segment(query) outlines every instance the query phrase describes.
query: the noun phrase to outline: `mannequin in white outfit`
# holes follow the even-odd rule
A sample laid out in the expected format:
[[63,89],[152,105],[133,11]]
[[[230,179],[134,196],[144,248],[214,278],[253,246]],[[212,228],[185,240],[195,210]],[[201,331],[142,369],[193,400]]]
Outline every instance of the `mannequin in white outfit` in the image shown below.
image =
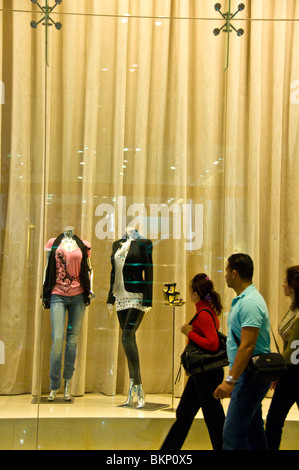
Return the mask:
[[[114,312],[113,302],[115,302],[115,306],[122,331],[122,342],[127,359],[130,377],[130,385],[127,399],[123,406],[126,406],[132,403],[134,395],[137,394],[137,407],[141,408],[145,406],[145,399],[142,386],[140,368],[138,349],[136,341],[136,333],[141,323],[145,313],[151,309],[151,288],[149,296],[143,286],[149,284],[152,289],[152,263],[151,259],[152,245],[150,240],[142,239],[134,227],[127,227],[125,237],[113,243],[111,288],[108,298],[107,307],[110,312]],[[144,276],[148,278],[146,284],[143,278],[138,281],[137,278],[140,279],[140,269],[143,270]]]

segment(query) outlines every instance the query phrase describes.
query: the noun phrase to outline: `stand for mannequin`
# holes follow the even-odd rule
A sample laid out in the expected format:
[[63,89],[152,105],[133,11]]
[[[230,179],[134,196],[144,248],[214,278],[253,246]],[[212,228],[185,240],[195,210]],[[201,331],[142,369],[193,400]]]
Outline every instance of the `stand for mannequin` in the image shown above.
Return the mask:
[[129,405],[125,406],[122,404],[117,406],[120,408],[129,409],[133,409],[140,412],[147,411],[154,411],[163,410],[169,406],[167,405],[162,403],[146,402],[145,403],[144,407],[140,408],[136,407],[139,405],[136,402]]
[[50,405],[61,404],[67,405],[65,404],[73,404],[74,402],[74,397],[72,397],[68,400],[65,400],[63,396],[61,395],[57,395],[53,401],[48,401],[48,396],[33,396],[31,403],[34,404],[46,404]]
[[175,305],[168,304],[170,305],[168,306],[172,306],[173,318],[173,325],[172,329],[173,334],[172,343],[172,403],[171,408],[167,408],[162,411],[176,412],[176,408],[174,406],[174,387],[175,383],[174,370],[174,364],[175,344],[175,313],[176,315],[175,309],[177,307],[175,306],[180,307],[184,304],[182,302],[181,304]]

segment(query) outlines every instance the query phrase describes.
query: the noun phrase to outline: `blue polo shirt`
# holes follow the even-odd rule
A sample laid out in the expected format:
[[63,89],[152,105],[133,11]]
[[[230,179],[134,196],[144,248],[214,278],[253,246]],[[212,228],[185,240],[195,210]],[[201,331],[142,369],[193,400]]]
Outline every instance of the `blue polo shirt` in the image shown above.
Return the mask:
[[270,324],[268,310],[265,300],[255,287],[255,285],[251,284],[238,296],[233,299],[228,318],[227,351],[230,368],[234,361],[238,348],[232,333],[233,330],[239,341],[241,336],[241,329],[244,327],[254,327],[259,328],[259,333],[253,355],[265,354],[271,352],[270,347]]

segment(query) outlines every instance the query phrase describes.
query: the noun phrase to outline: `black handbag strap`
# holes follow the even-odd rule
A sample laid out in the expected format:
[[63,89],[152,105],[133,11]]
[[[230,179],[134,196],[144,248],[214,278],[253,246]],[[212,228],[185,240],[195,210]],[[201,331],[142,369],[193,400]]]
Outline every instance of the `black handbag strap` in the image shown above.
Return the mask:
[[206,309],[201,309],[200,311],[195,314],[195,315],[189,323],[189,325],[192,325],[192,323],[202,311],[206,311],[207,312],[212,316],[214,324],[216,331],[218,331],[217,328],[214,316],[210,310]]
[[280,350],[276,339],[272,328],[271,323],[270,326],[272,334],[275,344],[276,348],[278,353],[280,354]]
[[240,346],[240,341],[233,330],[232,329],[232,333],[234,337],[234,339],[238,347]]
[[[278,344],[275,337],[271,324],[270,323],[270,328],[273,336],[276,348],[278,353],[280,354],[280,350],[279,349]],[[234,337],[234,339],[238,347],[240,346],[240,341],[233,330],[232,329],[232,333]]]

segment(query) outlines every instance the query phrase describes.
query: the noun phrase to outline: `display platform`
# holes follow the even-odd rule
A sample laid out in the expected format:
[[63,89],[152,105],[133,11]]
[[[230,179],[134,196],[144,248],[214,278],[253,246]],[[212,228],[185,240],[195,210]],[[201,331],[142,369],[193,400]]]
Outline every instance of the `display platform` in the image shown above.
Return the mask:
[[[48,397],[49,396],[43,396],[39,397],[33,397],[31,403],[34,404],[47,404],[52,403],[54,402],[49,402]],[[72,397],[68,400],[66,401],[63,396],[64,395],[59,395],[55,397],[55,404],[66,404],[67,401],[70,405],[70,403],[74,403],[74,397]]]
[[[47,402],[45,397],[39,397],[38,404],[32,403],[32,395],[6,396],[0,396],[0,450],[141,450],[158,450],[175,418],[175,412],[164,413],[166,409],[172,407],[172,395],[146,395],[148,406],[143,409],[137,409],[134,404],[130,407],[121,407],[126,397],[122,395],[111,397],[100,394],[87,394],[83,397],[74,397],[73,402],[65,402],[62,395],[53,402]],[[201,411],[200,410],[195,420],[182,450],[211,450],[209,438]],[[295,404],[290,412],[284,428],[281,450],[299,450],[299,412]],[[263,403],[263,415],[266,416],[271,399],[267,397]],[[226,412],[229,403],[229,399],[224,399],[223,404]],[[176,408],[179,399],[175,398],[174,403]]]

